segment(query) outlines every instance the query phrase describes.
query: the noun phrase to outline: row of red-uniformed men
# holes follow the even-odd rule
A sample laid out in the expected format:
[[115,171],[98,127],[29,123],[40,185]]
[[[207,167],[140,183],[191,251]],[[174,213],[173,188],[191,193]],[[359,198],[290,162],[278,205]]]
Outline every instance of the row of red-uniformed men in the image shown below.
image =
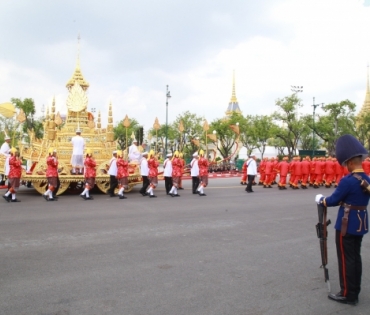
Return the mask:
[[[341,179],[342,178],[349,173],[346,167],[339,164],[336,158],[332,157],[315,157],[311,160],[309,156],[302,159],[298,156],[293,158],[289,164],[288,157],[284,157],[282,161],[280,161],[276,158],[264,158],[259,165],[260,178],[259,185],[262,185],[266,188],[270,188],[272,184],[276,182],[277,175],[279,174],[279,181],[278,186],[282,189],[286,188],[288,174],[290,174],[289,183],[293,189],[298,189],[299,182],[304,190],[309,185],[317,188],[322,185],[329,187],[334,183],[335,188]],[[363,168],[366,174],[370,175],[370,158],[366,158],[363,162]],[[247,166],[245,162],[242,169],[243,174],[242,179],[242,184],[244,184],[246,180],[246,176],[244,178],[244,172],[246,175]]]

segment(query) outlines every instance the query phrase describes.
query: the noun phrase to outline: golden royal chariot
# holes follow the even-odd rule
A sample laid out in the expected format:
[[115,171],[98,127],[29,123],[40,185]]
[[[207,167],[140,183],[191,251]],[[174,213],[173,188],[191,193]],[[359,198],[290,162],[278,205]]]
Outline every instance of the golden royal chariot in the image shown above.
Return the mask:
[[[64,123],[59,113],[55,114],[55,100],[54,98],[50,112],[47,109],[44,125],[44,134],[42,139],[37,139],[33,131],[28,131],[29,143],[19,141],[18,145],[21,156],[31,164],[29,170],[23,172],[22,176],[22,180],[31,183],[36,190],[40,193],[44,193],[47,189],[46,172],[46,160],[49,148],[56,148],[59,164],[59,172],[60,186],[58,191],[58,195],[63,194],[65,192],[77,193],[82,189],[84,181],[83,175],[73,175],[71,171],[72,169],[70,162],[72,154],[72,145],[71,140],[76,134],[77,129],[81,130],[81,135],[85,141],[85,149],[91,149],[93,156],[97,164],[96,186],[105,194],[109,186],[109,176],[107,172],[112,154],[118,144],[114,141],[112,107],[110,103],[109,108],[107,128],[101,128],[101,117],[99,111],[97,121],[95,123],[95,116],[87,109],[88,101],[86,93],[89,85],[84,79],[81,72],[79,64],[79,60],[77,60],[77,64],[73,75],[66,85],[69,94],[66,103],[68,112]],[[137,163],[129,163],[129,186],[127,192],[132,190],[134,186],[141,183],[141,179],[139,167]],[[0,160],[0,170],[4,169],[5,160],[3,156]]]

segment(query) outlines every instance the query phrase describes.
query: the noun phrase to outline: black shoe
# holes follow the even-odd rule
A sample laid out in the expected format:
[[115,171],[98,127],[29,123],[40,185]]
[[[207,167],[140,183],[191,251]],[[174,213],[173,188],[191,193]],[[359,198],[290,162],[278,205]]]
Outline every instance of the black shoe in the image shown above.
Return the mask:
[[206,196],[206,194],[202,193],[204,194],[199,193],[199,196]]
[[42,194],[42,196],[47,202],[49,199],[50,198],[46,195]]
[[147,196],[149,194],[145,193],[141,193],[143,197],[144,196]]
[[177,188],[180,190],[184,190],[184,188],[182,187]]
[[21,202],[21,200],[13,199],[11,199],[11,202]]
[[157,196],[155,195],[149,195],[150,198],[157,198]]
[[175,197],[180,197],[180,195],[178,194],[173,194],[170,196]]
[[58,201],[53,198],[48,198],[47,202],[48,201]]
[[246,190],[247,193],[251,193],[253,191]]
[[193,194],[198,194],[198,192],[193,192]]
[[119,196],[119,199],[127,199],[127,197],[123,195]]
[[91,196],[87,197],[85,197],[85,200],[91,200],[95,199]]
[[334,301],[344,304],[354,305],[358,304],[358,298],[349,300],[347,297],[343,296],[341,292],[340,292],[336,294],[330,293],[328,296],[328,298]]
[[3,195],[3,198],[8,202],[10,202],[11,198],[11,195],[7,196]]
[[58,200],[58,197],[54,195],[53,194],[53,199]]

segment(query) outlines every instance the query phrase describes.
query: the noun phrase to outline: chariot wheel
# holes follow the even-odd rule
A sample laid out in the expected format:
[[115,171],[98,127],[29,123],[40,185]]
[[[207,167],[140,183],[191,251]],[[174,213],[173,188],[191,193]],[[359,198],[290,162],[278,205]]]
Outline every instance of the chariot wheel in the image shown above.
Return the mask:
[[[107,175],[107,179],[102,181],[97,179],[96,181],[96,185],[100,191],[106,194],[108,189],[109,189],[110,184],[109,183],[109,177],[108,173],[109,165],[110,160],[107,160],[103,162],[96,168],[96,173],[98,176],[101,175]],[[116,188],[115,191],[116,194],[118,192],[118,188]]]
[[[99,189],[101,192],[106,193],[109,188],[110,185],[109,180],[109,176],[107,173],[109,166],[110,159],[100,164],[96,169],[97,175],[107,175],[107,179],[102,181],[100,180],[96,180],[96,185]],[[130,192],[137,183],[136,182],[130,183],[130,180],[133,172],[137,171],[134,165],[130,165],[129,168],[130,173],[129,178],[128,188],[126,190],[125,188],[125,193]],[[119,189],[117,187],[115,190],[115,194],[117,194]]]
[[[46,178],[46,170],[47,168],[46,161],[40,161],[42,162],[38,162],[34,169],[31,175],[35,177],[32,181],[32,184],[36,191],[42,194],[47,190],[48,184]],[[63,162],[59,162],[58,168],[59,174],[60,175],[64,175],[68,174],[68,166]],[[70,183],[65,182],[61,181],[60,186],[58,190],[57,195],[60,195],[64,193],[68,188]]]

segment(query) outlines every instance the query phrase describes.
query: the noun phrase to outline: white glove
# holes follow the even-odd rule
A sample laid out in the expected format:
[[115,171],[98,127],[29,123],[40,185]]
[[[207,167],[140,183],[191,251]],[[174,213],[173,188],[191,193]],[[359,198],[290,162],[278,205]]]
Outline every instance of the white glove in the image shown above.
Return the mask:
[[318,194],[317,196],[316,194],[315,201],[317,203],[319,203],[321,198],[324,197],[322,194]]

